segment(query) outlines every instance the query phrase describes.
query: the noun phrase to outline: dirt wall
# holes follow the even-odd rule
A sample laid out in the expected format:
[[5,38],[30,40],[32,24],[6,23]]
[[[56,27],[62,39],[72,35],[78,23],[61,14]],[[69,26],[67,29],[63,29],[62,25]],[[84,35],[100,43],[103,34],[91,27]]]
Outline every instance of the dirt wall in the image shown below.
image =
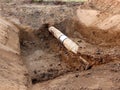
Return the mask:
[[111,13],[114,14],[120,14],[120,8],[119,10],[120,6],[120,0],[89,0],[90,4],[92,4],[95,8],[104,12],[106,12],[106,11]]
[[119,35],[120,31],[119,27],[120,27],[119,23],[120,21],[120,15],[116,14],[118,15],[114,15],[110,13],[106,12],[103,13],[102,11],[89,9],[90,10],[82,9],[79,8],[77,11],[77,17],[76,21],[79,21],[76,24],[77,29],[76,27],[76,29],[81,33],[83,37],[85,37],[87,41],[91,42],[91,43],[103,46],[119,46],[120,43],[119,42],[120,38],[119,40],[120,36]]
[[20,52],[19,35],[19,31],[15,25],[14,25],[10,22],[6,20],[1,17],[0,18],[0,90],[27,90],[28,86],[28,83],[29,79],[27,70],[23,63],[23,62],[20,56]]

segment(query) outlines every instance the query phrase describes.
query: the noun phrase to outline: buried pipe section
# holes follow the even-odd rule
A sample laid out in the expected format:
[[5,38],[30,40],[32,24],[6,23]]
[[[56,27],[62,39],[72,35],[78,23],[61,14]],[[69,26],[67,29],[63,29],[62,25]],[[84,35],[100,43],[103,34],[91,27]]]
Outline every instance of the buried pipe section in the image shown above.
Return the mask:
[[[48,32],[51,32],[54,36],[56,38],[60,41],[61,41],[61,42],[67,50],[73,52],[75,54],[79,53],[78,52],[79,46],[73,41],[61,32],[59,32],[61,31],[56,28],[52,26],[50,26],[48,30],[50,31]],[[82,60],[87,66],[88,68],[89,66],[89,62],[86,60],[81,56],[79,56],[80,60]]]

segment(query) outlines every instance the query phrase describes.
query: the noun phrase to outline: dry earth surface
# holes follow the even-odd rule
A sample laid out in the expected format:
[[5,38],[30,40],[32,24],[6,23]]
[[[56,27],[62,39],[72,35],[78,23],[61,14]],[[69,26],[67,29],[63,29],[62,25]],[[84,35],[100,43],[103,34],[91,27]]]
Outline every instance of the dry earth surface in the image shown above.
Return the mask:
[[[119,6],[120,0],[89,0],[89,2],[81,3],[66,3],[56,2],[58,3],[53,2],[47,3],[48,2],[42,3],[32,3],[28,0],[27,1],[23,0],[18,1],[16,0],[9,1],[5,0],[0,0],[0,16],[6,18],[3,23],[2,17],[0,20],[0,65],[1,69],[0,76],[0,90],[61,90],[120,90],[120,45],[120,17],[119,10],[120,12]],[[74,54],[66,50],[62,44],[52,36],[52,34],[48,32],[48,25],[53,25],[64,33],[79,45],[78,55],[74,55]],[[85,58],[90,64],[89,70],[86,70],[86,65],[79,59],[79,55]],[[5,22],[9,20],[9,23]]]

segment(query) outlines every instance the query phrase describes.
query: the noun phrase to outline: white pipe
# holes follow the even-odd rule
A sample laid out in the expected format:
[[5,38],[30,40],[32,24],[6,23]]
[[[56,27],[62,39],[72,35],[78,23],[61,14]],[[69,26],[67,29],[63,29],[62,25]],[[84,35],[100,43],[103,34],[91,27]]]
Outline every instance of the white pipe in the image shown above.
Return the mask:
[[[50,28],[49,26],[49,31],[59,40],[61,41],[67,50],[71,51],[76,54],[77,54],[79,46],[73,41],[70,39],[65,35],[57,29],[55,27],[51,26]],[[89,65],[89,62],[82,57],[80,55],[79,58],[87,65],[87,69]]]
[[77,54],[79,46],[73,41],[70,39],[65,35],[57,29],[55,27],[51,26],[50,28],[49,26],[49,31],[59,40],[62,42],[66,49],[68,49],[68,50],[73,52],[73,53]]

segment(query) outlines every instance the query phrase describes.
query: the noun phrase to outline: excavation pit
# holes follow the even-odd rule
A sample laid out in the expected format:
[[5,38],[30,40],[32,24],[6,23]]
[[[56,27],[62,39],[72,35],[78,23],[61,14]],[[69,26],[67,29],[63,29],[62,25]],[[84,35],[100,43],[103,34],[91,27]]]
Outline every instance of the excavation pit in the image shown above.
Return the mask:
[[[4,32],[6,33],[0,31],[0,39],[5,39],[6,41],[2,40],[3,45],[10,37],[11,41],[7,44],[5,49],[0,51],[0,64],[1,70],[0,68],[1,74],[0,72],[1,84],[0,89],[5,90],[9,88],[11,90],[39,90],[37,89],[44,90],[75,90],[102,90],[100,89],[109,90],[120,90],[120,80],[120,62],[119,64],[120,58],[120,53],[119,24],[120,21],[119,16],[119,4],[116,8],[116,3],[110,8],[114,8],[114,11],[108,8],[107,11],[104,11],[108,4],[107,3],[105,7],[101,4],[99,8],[99,3],[103,3],[101,1],[97,2],[97,0],[89,0],[93,3],[72,4],[68,5],[64,4],[57,5],[51,4],[38,4],[34,3],[30,4],[26,3],[27,4],[17,4],[13,3],[9,4],[0,3],[0,14],[12,23],[15,22],[15,26],[19,29],[19,32],[14,31],[11,27],[6,28],[12,31],[8,33]],[[48,31],[48,23],[52,25],[58,29],[72,40],[79,45],[79,49],[77,55],[69,51]],[[90,67],[86,67],[86,64],[78,57],[81,56],[90,63]],[[1,37],[8,34],[13,34],[8,37]],[[94,1],[98,4],[94,6]],[[110,3],[112,1],[104,0]],[[12,52],[17,50],[18,53]],[[100,11],[101,5],[103,7]],[[111,3],[117,2],[116,0]],[[18,43],[20,38],[20,44]],[[6,51],[6,50],[10,50],[10,52]]]
[[[60,41],[55,38],[48,30],[48,28],[47,24],[44,24],[42,27],[37,30],[31,30],[31,32],[27,32],[27,30],[22,31],[20,35],[20,41],[21,45],[22,55],[23,60],[24,60],[29,72],[29,74],[32,80],[32,83],[35,84],[39,82],[41,82],[51,80],[55,78],[70,72],[82,71],[90,69],[95,66],[108,63],[113,61],[117,58],[119,58],[120,57],[113,56],[107,53],[108,47],[102,47],[95,45],[93,45],[81,39],[77,36],[71,36],[71,32],[79,34],[79,32],[77,31],[70,31],[70,33],[67,32],[67,31],[60,29],[63,32],[67,35],[74,41],[79,45],[79,50],[77,54],[75,54],[67,50]],[[80,56],[84,58],[85,60],[89,62],[89,66],[87,65],[79,58]],[[54,25],[57,27],[58,25],[59,24]],[[62,28],[64,28],[63,26]]]

